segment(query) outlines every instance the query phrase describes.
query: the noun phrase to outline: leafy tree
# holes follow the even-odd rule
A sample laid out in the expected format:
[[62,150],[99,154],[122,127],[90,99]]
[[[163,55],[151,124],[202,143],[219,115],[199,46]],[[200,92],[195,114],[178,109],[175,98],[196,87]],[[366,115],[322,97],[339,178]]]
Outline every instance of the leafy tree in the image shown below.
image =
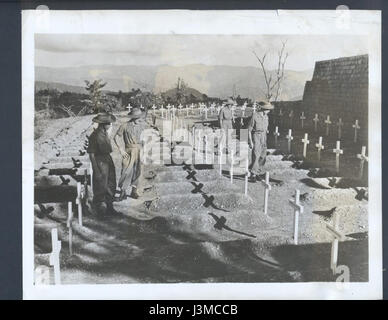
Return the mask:
[[103,83],[101,79],[99,79],[92,82],[85,80],[85,84],[86,84],[85,88],[89,95],[89,99],[84,100],[84,102],[88,105],[92,112],[96,113],[104,111],[107,111],[104,102],[106,102],[106,96],[104,96],[102,92],[102,88],[106,86],[106,83]]

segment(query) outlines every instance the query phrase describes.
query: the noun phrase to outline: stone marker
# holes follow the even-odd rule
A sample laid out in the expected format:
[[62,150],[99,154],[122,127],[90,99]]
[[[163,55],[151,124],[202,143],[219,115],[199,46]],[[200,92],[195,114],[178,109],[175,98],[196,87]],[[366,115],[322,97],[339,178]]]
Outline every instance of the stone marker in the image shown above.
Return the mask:
[[322,137],[319,137],[319,142],[315,145],[318,149],[318,161],[320,161],[321,157],[321,150],[325,149],[324,148],[324,145],[322,143]]
[[308,133],[305,133],[304,139],[300,140],[302,141],[304,146],[303,147],[303,157],[306,158],[307,150],[307,145],[311,142],[308,139]]
[[338,174],[339,171],[339,166],[340,154],[343,154],[343,150],[340,149],[340,141],[337,141],[336,144],[336,149],[333,149],[333,152],[336,153],[336,170]]
[[69,230],[69,251],[70,257],[73,253],[72,244],[72,223],[73,215],[72,206],[72,202],[68,202],[68,213],[67,222],[67,226]]
[[298,243],[298,232],[299,218],[299,214],[302,213],[303,213],[303,207],[304,206],[300,205],[300,190],[296,189],[295,195],[295,199],[290,199],[289,202],[292,206],[294,210],[294,215],[293,234],[294,244],[297,245]]
[[292,129],[289,129],[288,136],[287,134],[286,138],[288,141],[288,153],[291,153],[291,142],[293,139],[292,133]]
[[360,159],[360,171],[359,178],[362,179],[363,175],[364,166],[364,162],[369,160],[367,156],[366,155],[366,146],[362,146],[362,149],[360,154],[357,154],[357,158]]
[[300,117],[301,123],[301,127],[303,130],[304,126],[304,121],[306,118],[304,114],[304,112],[302,112]]
[[333,272],[333,275],[337,274],[336,273],[338,258],[338,246],[339,240],[343,240],[344,236],[339,230],[339,222],[337,213],[334,212],[333,219],[333,226],[329,224],[326,224],[326,229],[333,237],[331,249],[331,256],[330,267]]
[[318,114],[315,114],[315,117],[313,118],[314,124],[314,132],[317,132],[317,125],[319,121]]
[[271,186],[269,182],[269,172],[266,172],[265,175],[265,180],[260,181],[265,188],[264,193],[264,214],[267,215],[268,209],[268,201],[269,191],[271,190]]
[[339,119],[336,125],[337,125],[338,129],[338,139],[340,140],[342,136],[342,127],[343,125],[342,118],[339,118]]
[[330,124],[332,123],[330,119],[330,116],[328,115],[326,120],[324,121],[326,125],[326,136],[329,136]]
[[354,140],[355,144],[357,142],[357,138],[358,138],[357,132],[360,128],[358,121],[359,120],[355,120],[355,124],[351,126],[354,128]]

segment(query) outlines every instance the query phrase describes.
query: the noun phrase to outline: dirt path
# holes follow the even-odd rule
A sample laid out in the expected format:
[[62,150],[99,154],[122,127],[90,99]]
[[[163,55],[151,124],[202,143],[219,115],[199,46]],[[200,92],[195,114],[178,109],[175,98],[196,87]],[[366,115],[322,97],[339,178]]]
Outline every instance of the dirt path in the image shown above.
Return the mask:
[[[330,236],[326,230],[326,223],[331,223],[334,211],[340,216],[340,229],[347,237],[339,245],[339,263],[350,267],[350,281],[367,281],[368,268],[367,263],[367,202],[365,194],[359,194],[366,186],[365,180],[352,179],[358,166],[349,153],[344,155],[344,163],[351,163],[333,177],[328,170],[333,170],[333,157],[329,154],[323,154],[321,163],[310,161],[301,161],[285,155],[287,147],[283,138],[279,140],[279,145],[275,146],[272,137],[268,142],[271,149],[265,168],[270,172],[272,189],[269,195],[268,216],[263,214],[264,186],[259,182],[248,184],[248,196],[244,195],[245,178],[237,163],[235,163],[233,185],[230,181],[230,163],[226,163],[220,175],[218,166],[159,165],[153,164],[145,165],[146,185],[150,187],[144,193],[142,200],[129,199],[114,205],[122,216],[99,221],[85,212],[82,228],[74,221],[73,238],[74,255],[70,256],[68,249],[67,206],[66,201],[44,203],[45,210],[36,205],[35,228],[36,265],[48,265],[48,254],[51,250],[50,228],[57,227],[62,241],[61,261],[62,283],[202,282],[240,282],[335,281],[330,269]],[[46,179],[36,178],[38,186],[44,185],[50,189],[68,179],[69,190],[68,198],[76,197],[76,181],[85,182],[84,170],[89,168],[88,158],[83,155],[82,143],[90,132],[90,119],[86,117],[78,122],[76,131],[70,127],[67,131],[67,145],[62,147],[37,174]],[[296,189],[300,189],[304,211],[300,216],[298,245],[293,245],[293,210],[288,200],[292,199]],[[119,178],[120,160],[116,149],[113,156]],[[126,119],[124,114],[119,114],[115,128]],[[187,120],[189,126],[200,119],[197,115]],[[69,174],[55,175],[57,169],[66,169]],[[299,143],[295,143],[294,155],[298,156]],[[157,135],[163,134],[159,120]],[[304,134],[295,132],[296,140]],[[307,159],[313,159],[313,150]],[[203,146],[196,151],[203,152]]]

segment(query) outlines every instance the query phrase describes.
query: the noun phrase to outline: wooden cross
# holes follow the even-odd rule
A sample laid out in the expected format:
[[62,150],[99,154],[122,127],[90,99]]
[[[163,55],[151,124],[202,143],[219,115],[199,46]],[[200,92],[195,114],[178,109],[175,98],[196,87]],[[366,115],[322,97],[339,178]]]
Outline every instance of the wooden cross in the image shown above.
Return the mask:
[[300,117],[301,123],[301,127],[303,130],[304,126],[304,121],[306,118],[304,114],[304,112],[302,112]]
[[255,113],[257,108],[257,106],[256,101],[253,105],[253,113]]
[[325,149],[324,148],[324,145],[322,143],[322,137],[319,137],[319,142],[315,145],[318,149],[318,161],[320,161],[321,157],[321,150]]
[[315,114],[315,117],[313,118],[314,124],[314,131],[317,132],[317,124],[319,121],[318,114]]
[[205,105],[204,109],[205,113],[205,119],[207,120],[208,119],[207,115],[208,109],[206,105]]
[[292,129],[289,129],[288,136],[287,134],[286,138],[288,141],[288,153],[291,153],[291,142],[293,139],[292,133]]
[[292,206],[294,209],[294,222],[293,227],[294,231],[293,234],[294,244],[297,245],[298,243],[298,232],[299,218],[299,214],[302,213],[303,213],[303,207],[304,206],[300,205],[300,190],[296,189],[295,195],[295,199],[290,199],[289,202]]
[[338,139],[341,139],[342,135],[342,127],[343,125],[342,118],[339,118],[339,119],[336,125],[338,126]]
[[244,193],[246,197],[248,193],[248,186],[249,170],[249,160],[247,156],[246,161],[246,166],[245,170],[246,168],[245,177],[245,191]]
[[189,109],[187,104],[186,106],[186,117],[190,116],[189,115]]
[[161,111],[161,117],[164,118],[164,106],[162,105],[160,109]]
[[69,230],[69,249],[70,257],[73,253],[72,244],[72,223],[73,215],[72,206],[72,202],[68,202],[68,211],[67,226]]
[[205,158],[205,164],[208,164],[208,138],[206,133],[204,136],[204,142]]
[[222,175],[222,153],[223,155],[222,150],[222,145],[220,142],[219,147],[219,174]]
[[231,157],[230,172],[230,181],[232,185],[233,183],[233,169],[234,157],[234,153],[232,149],[231,151]]
[[131,112],[132,106],[131,107],[130,102],[126,108],[126,110],[127,108],[129,112]]
[[333,237],[331,249],[331,256],[330,267],[333,272],[333,275],[337,274],[336,273],[338,258],[338,246],[339,240],[343,240],[344,239],[344,235],[339,231],[339,221],[338,216],[336,212],[334,212],[333,219],[333,224],[334,225],[326,224],[326,229]]
[[364,162],[369,160],[368,157],[367,155],[366,157],[366,146],[362,146],[362,149],[360,154],[357,154],[357,158],[360,159],[360,173],[359,178],[362,179],[363,175],[364,166]]
[[52,267],[53,265],[54,271],[54,283],[57,285],[61,284],[60,267],[60,263],[59,254],[61,250],[61,241],[58,241],[58,232],[56,228],[55,228],[51,230],[52,250],[52,251],[49,258],[49,262]]
[[336,149],[333,149],[333,152],[336,153],[336,170],[338,174],[339,171],[339,164],[340,154],[343,154],[343,150],[340,149],[340,141],[337,141],[336,144]]
[[82,198],[83,198],[81,186],[81,182],[77,182],[77,195],[76,202],[78,210],[78,218],[79,224],[82,228],[83,225],[82,218]]
[[278,126],[275,127],[275,132],[273,133],[275,138],[275,147],[277,145],[277,141],[278,137],[280,134],[278,131]]
[[181,104],[177,107],[179,108],[178,113],[179,114],[181,114],[181,110],[183,107]]
[[360,128],[358,121],[359,120],[355,120],[355,124],[351,126],[354,128],[355,132],[354,133],[354,141],[356,144],[357,140],[357,132]]
[[305,133],[304,139],[300,140],[302,141],[304,146],[303,147],[303,157],[306,158],[307,150],[307,145],[311,142],[308,139],[308,133]]
[[265,187],[264,194],[264,214],[267,215],[268,209],[268,201],[269,191],[271,190],[271,186],[269,182],[269,172],[266,172],[265,175],[265,180],[261,180],[262,185]]
[[326,125],[326,136],[330,136],[329,135],[330,124],[332,123],[330,119],[330,116],[328,115],[326,120],[324,121]]
[[154,116],[155,114],[155,109],[157,108],[156,105],[154,105],[152,106],[153,112]]
[[290,126],[292,126],[293,120],[293,110],[291,110],[289,114],[290,122]]

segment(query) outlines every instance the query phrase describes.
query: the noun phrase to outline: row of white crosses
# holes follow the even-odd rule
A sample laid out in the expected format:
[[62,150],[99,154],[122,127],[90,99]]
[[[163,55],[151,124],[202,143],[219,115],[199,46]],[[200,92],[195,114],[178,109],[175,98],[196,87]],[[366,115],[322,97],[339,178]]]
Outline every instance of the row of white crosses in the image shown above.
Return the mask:
[[[363,170],[365,161],[369,162],[368,161],[368,157],[366,155],[366,146],[362,146],[361,153],[356,156],[361,160],[360,169],[360,179],[363,175]],[[343,149],[341,149],[339,139],[336,143],[336,148],[334,148],[332,152],[336,154],[336,171],[339,172],[340,162],[340,157],[343,153]],[[315,144],[317,151],[318,160],[320,161],[321,157],[321,151],[325,148],[322,141],[323,139],[320,135],[318,143]],[[301,140],[303,144],[303,157],[306,158],[307,156],[307,145],[311,142],[308,139],[308,133],[305,133],[305,137]],[[288,143],[288,153],[291,153],[291,142],[293,139],[292,133],[292,129],[289,129],[288,133],[286,136]],[[277,146],[277,140],[280,134],[277,125],[274,132],[275,142]]]
[[[358,132],[361,128],[359,124],[359,120],[355,120],[355,124],[352,124],[352,128],[354,129],[354,142],[356,143],[358,140]],[[331,121],[330,116],[331,115],[327,115],[326,120],[325,118],[324,123],[326,127],[326,136],[329,136],[330,132],[330,128],[333,122]],[[338,126],[338,139],[342,139],[342,128],[344,125],[344,123],[340,117],[336,123],[337,128]],[[318,124],[320,121],[319,116],[317,113],[312,120],[314,123],[314,132],[318,132]],[[303,111],[301,114],[299,118],[301,121],[301,127],[303,130],[304,126],[304,120],[306,120],[307,119]],[[282,123],[282,118],[284,114],[281,108],[279,111],[278,115],[280,118],[281,125]],[[292,125],[293,114],[293,110],[291,110],[288,116],[289,116],[291,125]],[[254,113],[256,109],[255,103],[253,107],[253,111]]]

